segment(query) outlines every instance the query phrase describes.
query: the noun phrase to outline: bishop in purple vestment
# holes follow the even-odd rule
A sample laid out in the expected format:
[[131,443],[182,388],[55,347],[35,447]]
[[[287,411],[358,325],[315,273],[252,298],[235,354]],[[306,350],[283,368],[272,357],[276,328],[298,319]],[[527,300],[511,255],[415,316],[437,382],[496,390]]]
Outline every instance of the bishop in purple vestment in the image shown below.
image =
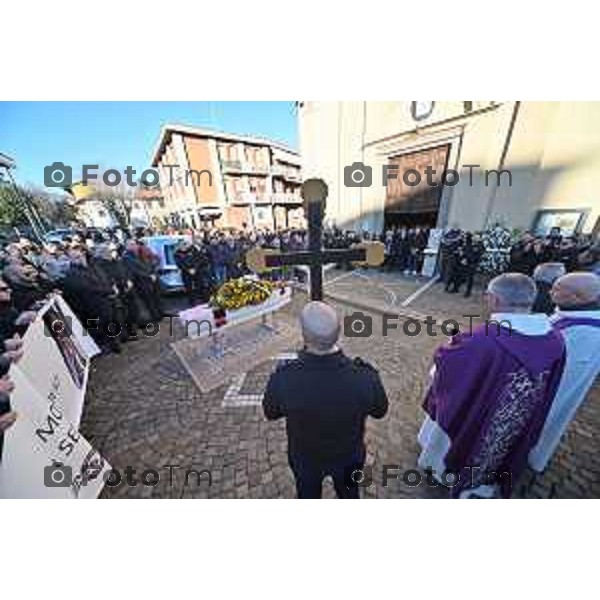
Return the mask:
[[421,468],[432,469],[436,478],[452,488],[453,496],[490,496],[499,493],[504,497],[510,496],[513,485],[525,469],[529,452],[539,437],[559,382],[564,362],[564,345],[560,334],[553,329],[546,314],[528,314],[536,295],[535,283],[527,275],[512,273],[496,277],[488,286],[488,306],[493,317],[485,325],[468,333],[457,334],[448,345],[440,347],[435,354],[433,379],[424,402],[427,417],[419,435],[419,441],[423,449],[419,461]]

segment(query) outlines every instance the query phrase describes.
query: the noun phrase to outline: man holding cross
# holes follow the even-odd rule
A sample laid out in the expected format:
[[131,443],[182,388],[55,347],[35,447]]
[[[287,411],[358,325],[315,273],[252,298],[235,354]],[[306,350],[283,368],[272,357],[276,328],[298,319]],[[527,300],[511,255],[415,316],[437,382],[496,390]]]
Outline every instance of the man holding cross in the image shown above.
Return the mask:
[[323,480],[328,474],[332,477],[336,493],[341,498],[358,498],[361,471],[365,460],[364,432],[366,417],[383,418],[388,410],[388,400],[377,370],[361,359],[349,359],[337,346],[340,329],[340,320],[334,309],[322,302],[323,290],[322,265],[354,260],[378,266],[384,260],[383,244],[375,242],[344,250],[322,250],[322,222],[327,188],[323,180],[313,179],[304,183],[302,190],[308,222],[308,250],[281,254],[260,249],[251,250],[247,255],[247,265],[256,272],[272,267],[306,264],[310,269],[310,295],[312,300],[303,309],[300,321],[305,346],[298,358],[280,367],[269,380],[263,402],[264,415],[270,420],[286,418],[289,463],[294,475],[298,498],[321,498]]

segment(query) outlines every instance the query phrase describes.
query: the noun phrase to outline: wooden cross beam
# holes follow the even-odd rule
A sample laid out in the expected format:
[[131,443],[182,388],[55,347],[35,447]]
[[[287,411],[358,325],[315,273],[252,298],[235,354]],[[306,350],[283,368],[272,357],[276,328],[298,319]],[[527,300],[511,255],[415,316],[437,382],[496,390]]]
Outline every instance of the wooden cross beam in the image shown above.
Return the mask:
[[270,268],[305,265],[309,267],[310,273],[310,294],[311,300],[323,300],[323,265],[328,263],[351,262],[360,262],[375,266],[382,264],[384,257],[384,245],[379,242],[365,242],[348,249],[332,250],[324,250],[322,240],[322,222],[325,211],[325,201],[327,194],[327,187],[324,181],[319,179],[311,179],[303,182],[301,194],[304,200],[305,213],[308,223],[308,249],[303,251],[283,253],[273,250],[258,248],[251,249],[246,255],[246,264],[253,272],[262,272]]

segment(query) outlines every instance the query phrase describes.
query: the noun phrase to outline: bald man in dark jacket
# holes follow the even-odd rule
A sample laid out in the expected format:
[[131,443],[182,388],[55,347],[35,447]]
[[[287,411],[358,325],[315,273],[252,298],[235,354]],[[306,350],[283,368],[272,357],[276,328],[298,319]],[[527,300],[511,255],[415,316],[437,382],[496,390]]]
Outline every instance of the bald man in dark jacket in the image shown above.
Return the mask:
[[388,408],[388,400],[377,370],[362,359],[350,359],[336,345],[340,327],[338,317],[332,308],[321,302],[310,302],[303,310],[301,319],[305,348],[297,358],[279,367],[269,380],[263,402],[264,415],[270,420],[285,418],[288,438],[288,459],[296,481],[298,498],[321,498],[323,480],[328,474],[332,477],[337,496],[341,498],[358,498],[366,451],[364,441],[365,422],[368,416],[378,419],[384,418]]

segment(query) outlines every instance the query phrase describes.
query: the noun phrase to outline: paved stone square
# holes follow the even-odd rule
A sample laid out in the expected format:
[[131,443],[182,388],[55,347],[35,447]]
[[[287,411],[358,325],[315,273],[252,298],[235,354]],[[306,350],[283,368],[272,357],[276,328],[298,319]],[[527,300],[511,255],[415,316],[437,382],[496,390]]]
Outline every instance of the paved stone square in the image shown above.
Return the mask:
[[[121,473],[129,466],[136,470],[137,480],[145,469],[156,469],[162,477],[157,487],[121,485],[104,489],[101,497],[294,498],[293,478],[287,466],[284,422],[267,423],[256,400],[263,393],[265,381],[276,363],[272,360],[265,361],[240,378],[241,373],[233,373],[231,381],[203,395],[172,349],[168,323],[157,336],[127,344],[122,354],[97,358],[93,363],[82,427],[83,433]],[[380,323],[382,306],[396,309],[425,282],[392,274],[366,271],[340,279],[346,282],[344,289],[336,288],[337,295],[345,295],[347,302],[333,301],[344,316],[371,302],[376,309],[365,312],[373,318],[373,338],[343,338],[341,345],[348,354],[360,356],[379,367],[389,396],[391,410],[382,421],[369,420],[367,431],[368,464],[373,467],[375,484],[362,495],[368,498],[445,498],[448,494],[440,488],[430,488],[425,482],[413,488],[398,480],[383,488],[380,475],[383,464],[397,464],[404,470],[415,468],[418,451],[416,436],[423,414],[420,407],[427,384],[431,354],[445,337],[407,336],[398,330],[383,338]],[[577,416],[547,472],[534,480],[528,475],[517,490],[517,496],[540,498],[556,497],[565,498],[600,497],[600,386],[598,382]],[[420,315],[424,311],[439,319],[456,318],[482,302],[480,289],[469,299],[444,293],[441,284],[435,284],[402,310]],[[292,325],[307,297],[299,290],[292,304],[277,316]],[[185,486],[185,470],[210,471],[213,485],[208,485],[208,475],[190,473]],[[250,403],[224,401],[229,391],[229,397],[254,397]],[[334,497],[331,482],[325,482],[324,497]],[[328,281],[345,272],[334,270],[328,274]],[[390,286],[396,297],[392,306],[390,292],[380,286]],[[183,334],[175,327],[175,338]]]
[[427,279],[414,276],[400,276],[396,273],[383,272],[377,268],[365,269],[359,268],[351,271],[346,271],[339,269],[332,269],[327,272],[324,289],[326,293],[335,298],[350,299],[370,307],[384,306],[393,307],[398,307],[424,285]]

